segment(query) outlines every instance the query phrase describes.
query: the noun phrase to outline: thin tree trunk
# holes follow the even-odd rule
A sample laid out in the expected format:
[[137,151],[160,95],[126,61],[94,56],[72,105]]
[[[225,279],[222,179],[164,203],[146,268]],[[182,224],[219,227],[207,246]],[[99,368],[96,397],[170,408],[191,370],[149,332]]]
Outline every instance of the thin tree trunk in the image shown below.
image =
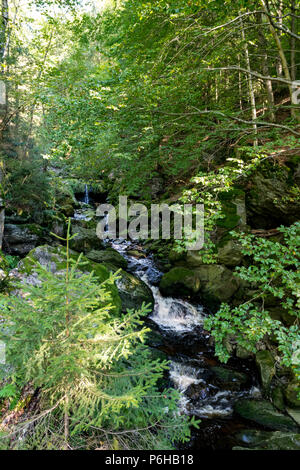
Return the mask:
[[[262,6],[268,20],[271,33],[274,39],[278,50],[282,65],[285,78],[289,81],[292,81],[286,57],[280,39],[272,22],[269,11],[264,0],[261,1]],[[292,107],[291,110],[291,116],[296,119],[300,124],[300,116],[299,111]],[[291,102],[292,103],[293,88],[291,83],[288,86]]]
[[[7,29],[9,17],[8,6],[8,0],[2,0],[1,11],[1,20],[0,43],[0,63],[2,70],[2,75],[3,73],[7,47],[8,47],[7,34]],[[0,249],[2,249],[3,238],[5,218],[5,213],[4,192],[3,188],[4,172],[4,162],[2,159],[0,162]],[[7,91],[4,80],[3,82],[2,91],[4,100],[0,106],[0,118],[1,122],[5,121],[7,115],[8,109]],[[1,139],[1,145],[3,142],[3,136],[5,129],[3,129],[0,137]]]
[[[265,80],[265,85],[267,97],[267,102],[269,113],[269,117],[271,122],[275,122],[274,103],[274,95],[273,90],[272,81],[268,79]],[[270,73],[268,63],[267,46],[267,42],[261,28],[258,29],[259,40],[263,51],[262,66],[263,75],[270,76]],[[263,22],[263,15],[260,15],[260,19],[261,25]]]
[[[242,86],[242,77],[240,69],[238,72],[239,94],[239,102],[240,110],[243,111],[243,103]],[[239,69],[241,65],[240,56],[240,55],[238,55],[238,63]]]
[[[35,99],[32,105],[30,110],[29,129],[24,149],[24,158],[26,158],[29,147],[30,139],[32,134],[33,126],[34,113],[37,102],[37,99]],[[37,82],[38,83],[42,75],[44,67],[51,45],[54,32],[52,29],[46,48],[44,55],[42,64],[37,76],[36,80]]]
[[[296,79],[297,74],[296,55],[296,40],[294,36],[291,36],[291,43],[290,41],[291,49],[291,78],[294,82]],[[291,0],[291,14],[292,12],[291,21],[291,29],[292,33],[297,33],[296,21],[297,21],[295,17],[296,11],[295,4],[295,0]]]
[[255,96],[251,72],[250,56],[249,55],[248,45],[246,41],[244,26],[242,18],[240,18],[242,37],[242,38],[244,42],[244,46],[246,62],[246,66],[249,73],[248,74],[248,82],[249,92],[251,107],[251,113],[252,119],[254,122],[253,126],[255,137],[254,141],[254,145],[257,145],[257,125],[255,122],[257,118],[257,114]]

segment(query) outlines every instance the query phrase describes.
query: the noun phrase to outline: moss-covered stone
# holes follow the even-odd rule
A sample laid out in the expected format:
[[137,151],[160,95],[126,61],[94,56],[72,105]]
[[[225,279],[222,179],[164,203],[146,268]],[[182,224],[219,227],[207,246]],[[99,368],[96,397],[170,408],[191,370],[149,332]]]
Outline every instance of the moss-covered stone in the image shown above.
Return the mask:
[[235,390],[239,390],[249,381],[249,377],[245,374],[225,367],[217,366],[210,368],[217,378],[217,379],[221,384],[226,386],[226,389]]
[[236,266],[240,264],[243,258],[243,256],[240,243],[237,240],[231,239],[219,244],[217,256],[219,264],[223,264],[231,267]]
[[258,367],[260,375],[262,385],[265,391],[266,390],[268,389],[271,383],[272,379],[275,375],[276,370],[275,369],[275,362],[273,357],[270,351],[266,350],[262,350],[257,352],[256,357],[256,363]]
[[128,264],[127,260],[121,255],[118,251],[111,248],[107,248],[107,249],[99,251],[100,250],[93,250],[87,253],[86,256],[89,259],[98,263],[107,263],[112,264],[117,267],[120,268],[126,269]]
[[234,294],[238,290],[240,283],[238,278],[234,276],[231,270],[222,265],[203,265],[198,267],[193,271],[200,282],[201,288],[201,293],[204,300],[207,304],[213,308],[216,307],[220,303],[229,301]]
[[97,237],[96,230],[92,229],[85,228],[79,225],[72,225],[72,233],[77,235],[70,241],[70,245],[72,249],[78,252],[88,253],[92,250],[101,250],[104,246],[102,241]]
[[5,244],[9,253],[13,255],[20,256],[24,256],[28,254],[32,249],[48,240],[50,234],[44,228],[37,224],[23,224],[19,225],[9,224],[5,224],[4,237]]
[[260,450],[300,450],[300,434],[282,432],[278,431],[272,432],[263,431],[251,429],[245,429],[235,434],[235,438],[239,444],[248,448]]
[[146,254],[144,252],[137,250],[128,250],[127,253],[130,256],[132,256],[139,259],[140,258],[146,258]]
[[122,302],[122,309],[125,313],[129,309],[137,310],[141,307],[143,303],[148,305],[152,311],[154,304],[154,300],[153,295],[151,290],[142,280],[135,276],[121,269],[122,270],[118,270],[118,277],[119,277],[116,281],[117,288]]
[[200,282],[195,272],[189,269],[181,267],[176,267],[171,269],[168,273],[164,274],[161,280],[160,285],[160,289],[163,295],[169,296],[192,295],[200,291]]
[[289,224],[293,223],[298,219],[297,215],[300,211],[300,189],[298,196],[291,192],[291,187],[290,176],[287,168],[280,167],[280,171],[276,172],[273,167],[269,175],[262,172],[256,174],[251,180],[252,185],[247,197],[247,206],[249,210],[250,220],[252,225],[258,228],[273,228],[275,224]]
[[279,386],[277,386],[272,390],[271,395],[272,402],[277,409],[281,411],[285,411],[284,395],[281,387]]
[[285,387],[284,391],[285,399],[287,403],[290,407],[299,407],[300,409],[300,401],[299,397],[300,391],[300,387],[299,380],[295,379],[293,379],[288,383],[287,387]]
[[282,414],[278,412],[273,406],[270,402],[262,400],[240,399],[235,403],[234,407],[234,411],[243,418],[248,420],[259,424],[267,428],[273,430],[298,432],[298,427],[291,417]]

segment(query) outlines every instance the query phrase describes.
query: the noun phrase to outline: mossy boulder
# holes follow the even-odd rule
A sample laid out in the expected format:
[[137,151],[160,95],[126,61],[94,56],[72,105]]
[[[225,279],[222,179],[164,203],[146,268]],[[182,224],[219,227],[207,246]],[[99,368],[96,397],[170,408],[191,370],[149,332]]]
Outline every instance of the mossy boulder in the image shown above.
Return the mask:
[[285,399],[288,405],[292,407],[299,408],[300,408],[300,399],[298,398],[300,391],[300,387],[299,380],[295,379],[292,379],[287,385],[284,390]]
[[249,381],[249,377],[245,374],[225,367],[217,366],[211,367],[211,369],[220,384],[226,387],[226,389],[235,390],[239,390]]
[[300,434],[294,433],[289,433],[277,431],[273,432],[263,431],[251,429],[245,429],[235,434],[235,440],[237,440],[239,444],[247,448],[261,450],[300,450]]
[[177,297],[181,295],[185,296],[189,295],[193,295],[200,291],[200,282],[197,276],[194,271],[186,268],[180,267],[175,267],[165,274],[164,274],[160,282],[160,289],[163,295],[168,296],[173,296]]
[[240,416],[245,419],[263,426],[266,428],[273,430],[296,432],[298,431],[298,427],[292,418],[281,413],[277,411],[275,407],[268,401],[261,400],[245,399],[237,400],[234,406],[234,411]]
[[217,254],[218,263],[226,266],[233,267],[239,265],[244,257],[241,250],[241,246],[238,241],[233,239],[229,239],[224,241],[219,244]]
[[80,252],[87,253],[93,250],[101,250],[104,246],[102,241],[97,237],[96,230],[82,227],[81,225],[77,225],[73,224],[72,227],[72,233],[77,235],[70,241],[70,245],[73,250]]
[[202,265],[191,269],[180,267],[174,267],[162,277],[160,284],[160,289],[163,295],[170,296],[177,296],[184,295],[194,296],[195,294],[200,295],[207,304],[213,308],[217,306],[222,302],[228,301],[238,289],[240,284],[238,280],[229,269],[222,265]]
[[274,226],[282,224],[291,224],[298,220],[298,215],[300,212],[300,188],[297,195],[291,188],[292,186],[288,169],[282,167],[275,172],[273,168],[269,174],[261,172],[256,174],[251,180],[251,189],[247,196],[247,207],[249,211],[251,225],[257,228],[274,228]]
[[28,254],[31,250],[40,245],[49,239],[49,233],[44,228],[37,224],[22,224],[18,225],[12,224],[6,224],[4,232],[4,241],[6,249],[10,254],[17,256],[24,256]]
[[272,402],[277,409],[284,412],[285,408],[284,396],[282,388],[279,386],[277,386],[273,388],[271,392],[271,398]]
[[256,363],[259,370],[262,385],[264,390],[268,390],[269,387],[273,378],[274,377],[276,372],[275,367],[275,362],[273,357],[270,351],[266,350],[262,350],[257,352],[256,357]]
[[98,263],[108,263],[112,264],[117,267],[120,268],[126,269],[128,264],[127,260],[116,250],[111,248],[107,248],[107,249],[99,251],[100,250],[92,250],[86,254],[87,258]]
[[[141,307],[143,303],[149,305],[151,310],[153,310],[154,304],[154,298],[151,289],[139,278],[121,269],[122,270],[118,270],[118,279],[116,280],[116,284],[121,299],[122,305],[122,309],[125,313],[129,309],[137,310]],[[115,266],[111,265],[106,267],[114,272],[116,270]]]
[[[18,264],[17,269],[20,274],[23,275],[23,280],[30,283],[34,282],[38,282],[38,276],[35,270],[35,267],[37,262],[53,273],[60,273],[65,271],[66,267],[66,249],[62,246],[53,247],[45,244],[34,249]],[[106,281],[110,276],[110,272],[104,264],[95,263],[83,256],[81,260],[85,264],[78,267],[78,270],[84,272],[94,272],[94,275],[98,278],[100,283]],[[114,311],[118,314],[121,310],[121,301],[116,285],[107,285],[107,288],[111,295],[111,300],[114,307]],[[77,261],[79,254],[71,250],[70,249],[70,258]]]
[[223,265],[213,264],[215,265],[204,265],[197,267],[194,271],[195,276],[199,280],[201,287],[201,294],[203,298],[209,306],[214,307],[223,302],[229,301],[238,289],[240,285],[238,278],[234,276],[233,272]]

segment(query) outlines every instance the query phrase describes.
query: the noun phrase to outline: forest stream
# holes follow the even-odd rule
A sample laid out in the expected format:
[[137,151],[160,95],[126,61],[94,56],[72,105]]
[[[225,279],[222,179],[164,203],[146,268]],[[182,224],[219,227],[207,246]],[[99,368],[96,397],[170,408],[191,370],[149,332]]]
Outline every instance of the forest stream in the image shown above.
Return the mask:
[[[215,358],[211,337],[203,328],[203,319],[208,313],[204,305],[182,298],[164,297],[160,292],[158,285],[163,274],[158,268],[152,254],[146,254],[140,250],[140,257],[133,256],[127,253],[140,247],[137,240],[113,239],[107,237],[106,245],[118,251],[128,262],[127,270],[142,280],[151,288],[155,302],[153,311],[145,321],[153,332],[150,336],[149,345],[161,351],[166,354],[170,362],[167,380],[169,385],[179,390],[181,397],[179,405],[181,413],[201,419],[200,429],[193,432],[191,442],[186,446],[191,449],[222,450],[229,450],[235,445],[241,444],[241,439],[246,438],[241,431],[246,428],[253,428],[252,424],[247,423],[241,418],[234,416],[233,405],[238,398],[261,398],[261,393],[254,365],[252,361],[231,358],[227,367]],[[83,220],[91,217],[91,209],[87,187],[86,187],[81,209],[74,214],[74,221]]]

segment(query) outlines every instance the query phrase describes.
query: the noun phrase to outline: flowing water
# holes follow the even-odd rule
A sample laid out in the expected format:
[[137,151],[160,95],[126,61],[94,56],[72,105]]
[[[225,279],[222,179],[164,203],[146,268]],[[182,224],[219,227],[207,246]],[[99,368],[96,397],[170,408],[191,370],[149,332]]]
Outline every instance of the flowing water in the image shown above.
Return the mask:
[[[168,355],[170,360],[169,381],[181,394],[179,406],[182,413],[201,418],[200,430],[194,432],[190,447],[196,449],[229,449],[236,443],[232,437],[235,431],[245,428],[245,424],[233,415],[233,405],[236,399],[243,397],[259,397],[260,393],[252,364],[246,361],[231,359],[227,365],[220,364],[214,355],[214,350],[211,344],[211,336],[203,329],[203,321],[207,313],[202,305],[183,299],[162,296],[158,287],[162,274],[157,267],[152,255],[147,256],[141,252],[141,257],[130,256],[127,251],[138,248],[135,243],[122,239],[107,240],[107,244],[118,251],[128,262],[128,271],[139,277],[151,288],[155,302],[154,309],[148,320],[153,331],[157,332],[160,339],[157,344],[151,344]],[[231,373],[229,378],[220,377],[220,371]],[[83,214],[75,214],[75,219],[81,218]],[[241,381],[240,375],[247,379]]]
[[[227,435],[231,435],[235,429],[246,427],[233,416],[233,405],[236,399],[243,397],[259,397],[260,393],[251,365],[247,361],[231,360],[230,367],[226,366],[225,370],[234,373],[225,383],[215,373],[224,369],[224,365],[219,363],[214,354],[210,336],[203,328],[203,320],[207,314],[203,306],[183,299],[162,296],[157,286],[161,278],[162,274],[157,267],[152,256],[136,258],[127,254],[128,249],[136,248],[133,243],[123,240],[110,241],[110,245],[126,258],[128,262],[128,270],[140,278],[151,288],[155,301],[154,309],[149,319],[153,328],[161,334],[161,343],[159,347],[168,354],[170,361],[169,379],[172,385],[181,392],[180,408],[183,413],[201,418],[202,422],[200,430],[194,437],[192,444],[195,448],[219,448],[223,445],[227,449],[235,443]],[[239,384],[239,372],[248,379]],[[204,432],[206,439],[202,439]]]

